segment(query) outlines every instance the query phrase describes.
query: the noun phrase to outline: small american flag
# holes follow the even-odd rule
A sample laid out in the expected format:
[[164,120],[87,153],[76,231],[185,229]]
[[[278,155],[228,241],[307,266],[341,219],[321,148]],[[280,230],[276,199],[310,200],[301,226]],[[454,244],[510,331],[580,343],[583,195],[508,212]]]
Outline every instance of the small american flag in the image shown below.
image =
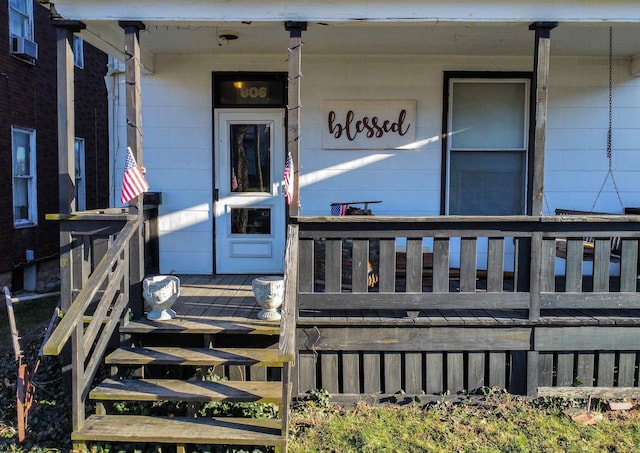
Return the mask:
[[334,216],[344,216],[346,213],[348,206],[349,205],[343,204],[333,204],[335,205],[331,205],[331,215]]
[[121,199],[122,204],[128,203],[131,200],[148,190],[149,186],[144,176],[138,167],[132,152],[131,148],[127,148],[127,155],[125,169],[122,186]]
[[290,205],[293,199],[294,191],[294,174],[293,161],[292,156],[290,151],[288,153],[284,170],[284,192],[285,198],[287,205]]

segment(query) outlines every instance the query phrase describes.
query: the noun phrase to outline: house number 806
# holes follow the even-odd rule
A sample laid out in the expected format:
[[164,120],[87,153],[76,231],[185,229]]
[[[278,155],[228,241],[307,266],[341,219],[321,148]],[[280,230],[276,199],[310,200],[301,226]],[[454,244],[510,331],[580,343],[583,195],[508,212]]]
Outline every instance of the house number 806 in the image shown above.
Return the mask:
[[242,87],[240,91],[241,98],[263,98],[267,97],[268,92],[266,87]]

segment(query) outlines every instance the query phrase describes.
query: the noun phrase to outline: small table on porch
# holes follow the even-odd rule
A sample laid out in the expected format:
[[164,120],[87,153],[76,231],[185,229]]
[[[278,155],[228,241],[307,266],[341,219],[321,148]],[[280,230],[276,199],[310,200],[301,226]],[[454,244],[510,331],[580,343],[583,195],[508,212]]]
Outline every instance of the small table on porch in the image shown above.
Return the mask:
[[[373,215],[371,210],[368,207],[369,204],[374,204],[381,203],[383,200],[376,200],[372,201],[363,201],[341,202],[333,202],[330,204],[331,210],[331,215]],[[349,208],[353,205],[364,205],[364,208]]]

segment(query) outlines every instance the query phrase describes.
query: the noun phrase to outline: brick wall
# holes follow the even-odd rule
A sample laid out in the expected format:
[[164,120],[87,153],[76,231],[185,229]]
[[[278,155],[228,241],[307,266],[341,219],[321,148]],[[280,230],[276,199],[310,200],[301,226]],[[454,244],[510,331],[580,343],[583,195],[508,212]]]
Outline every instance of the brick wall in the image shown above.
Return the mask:
[[[26,262],[26,249],[33,249],[36,262],[57,259],[59,248],[58,223],[45,221],[45,214],[58,212],[58,175],[56,73],[56,29],[49,24],[48,10],[34,1],[34,23],[35,39],[39,47],[37,61],[33,65],[11,56],[7,45],[0,45],[0,150],[3,162],[11,163],[11,125],[36,130],[38,226],[16,229],[13,224],[12,173],[11,165],[0,165],[0,226],[0,273],[18,272]],[[106,72],[107,56],[85,42],[84,52],[85,68],[75,70],[76,84],[75,100],[76,104],[76,136],[85,139],[87,208],[107,207],[108,203],[108,131],[106,90],[103,78]],[[8,37],[8,1],[0,0],[0,36]]]

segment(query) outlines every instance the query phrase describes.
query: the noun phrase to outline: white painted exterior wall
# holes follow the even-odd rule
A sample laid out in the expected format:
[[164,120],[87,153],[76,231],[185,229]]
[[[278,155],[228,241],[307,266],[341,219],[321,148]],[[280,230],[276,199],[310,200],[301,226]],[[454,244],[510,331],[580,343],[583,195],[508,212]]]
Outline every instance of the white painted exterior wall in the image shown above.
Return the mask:
[[[551,212],[557,207],[591,210],[608,168],[606,156],[606,140],[608,120],[608,61],[589,57],[570,59],[552,60],[550,75],[549,104],[545,161],[545,193]],[[630,75],[629,61],[624,59],[614,61],[613,74],[613,129],[612,138],[613,172],[625,207],[640,207],[640,78]],[[619,213],[622,209],[609,178],[594,211]]]
[[[440,211],[442,99],[443,71],[527,71],[532,69],[532,57],[357,56],[305,56],[303,51],[301,160],[300,165],[301,215],[328,215],[330,201],[383,200],[382,204],[371,206],[377,215],[438,215]],[[212,177],[212,71],[286,71],[286,54],[282,55],[221,57],[194,55],[155,55],[155,74],[144,76],[142,89],[144,162],[151,190],[163,193],[159,224],[161,273],[211,273],[213,260]],[[545,213],[552,213],[556,207],[590,210],[607,171],[605,150],[608,106],[608,62],[601,58],[551,58],[545,182],[546,190]],[[415,99],[417,103],[416,148],[411,150],[365,151],[347,150],[325,150],[321,148],[322,100],[349,100]],[[630,75],[630,61],[620,58],[614,66],[613,171],[625,206],[640,206],[640,79]],[[595,210],[622,212],[609,180]],[[123,125],[119,130],[117,182],[120,178],[126,146],[126,133]],[[120,124],[124,125],[124,82],[119,82]]]

